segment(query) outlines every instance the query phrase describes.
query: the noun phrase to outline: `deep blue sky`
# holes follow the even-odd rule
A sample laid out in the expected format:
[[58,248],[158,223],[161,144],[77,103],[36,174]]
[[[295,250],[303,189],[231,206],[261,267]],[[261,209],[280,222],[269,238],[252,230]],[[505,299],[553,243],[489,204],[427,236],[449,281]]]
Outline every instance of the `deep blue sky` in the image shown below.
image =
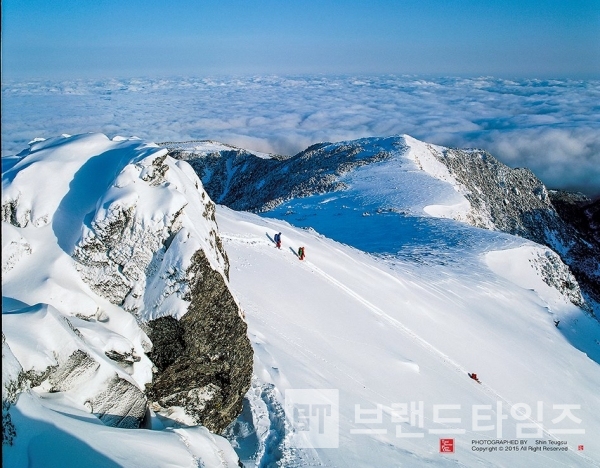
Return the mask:
[[271,74],[324,73],[397,73],[463,75],[492,75],[504,77],[558,77],[587,78],[600,76],[600,0],[295,0],[176,0],[172,2],[143,0],[2,0],[2,60],[3,79],[158,75]]

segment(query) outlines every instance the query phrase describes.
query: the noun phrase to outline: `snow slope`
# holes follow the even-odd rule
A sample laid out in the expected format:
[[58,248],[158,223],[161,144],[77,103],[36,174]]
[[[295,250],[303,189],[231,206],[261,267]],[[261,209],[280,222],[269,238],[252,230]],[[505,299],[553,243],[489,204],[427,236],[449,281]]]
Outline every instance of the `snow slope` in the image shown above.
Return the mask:
[[[455,237],[454,225],[439,219],[436,236],[421,239],[422,250],[429,251],[429,262],[415,262],[415,257],[389,254],[374,256],[324,237],[311,229],[297,229],[282,221],[219,208],[217,218],[231,264],[231,286],[244,307],[255,352],[255,377],[245,412],[239,420],[236,444],[247,466],[301,466],[373,467],[424,466],[600,466],[600,419],[599,324],[555,290],[546,286],[521,253],[549,250],[522,239],[469,227],[476,234],[486,233],[482,241],[434,251],[439,239]],[[339,448],[301,448],[302,424],[284,411],[286,391],[296,389],[333,389],[339,391]],[[511,444],[487,445],[486,441],[506,440],[526,439],[526,450],[515,453],[500,452]],[[534,451],[536,440],[567,442],[568,451]],[[417,413],[413,424],[397,421],[423,403],[422,429]],[[440,438],[455,438],[454,454],[439,454]],[[345,241],[362,243],[362,233],[349,225]],[[390,240],[371,241],[371,251],[390,251]],[[578,405],[571,414],[581,422],[561,417],[561,405]],[[275,249],[271,238],[277,232],[283,232],[283,249]],[[510,272],[526,269],[530,281],[524,283]],[[307,260],[299,261],[294,252],[300,246],[306,246]],[[466,373],[476,372],[483,384],[476,384]],[[585,430],[583,434],[560,434],[557,430]],[[530,417],[521,417],[521,410],[531,410]],[[409,433],[422,433],[415,437],[402,437]]]
[[[511,169],[484,151],[451,149],[419,141],[405,134],[386,137],[372,137],[334,143],[318,143],[291,157],[259,158],[241,149],[225,150],[213,144],[213,150],[187,144],[165,143],[174,157],[189,161],[212,198],[232,209],[259,212],[278,219],[284,219],[297,226],[312,227],[321,233],[364,250],[372,251],[374,239],[378,253],[398,253],[386,248],[401,246],[404,253],[414,241],[405,234],[429,237],[436,234],[437,222],[432,223],[429,217],[449,219],[474,226],[519,236],[547,246],[557,252],[576,278],[570,296],[574,304],[599,313],[600,297],[597,265],[600,261],[600,248],[590,235],[571,226],[557,213],[546,188],[529,169]],[[487,236],[466,228],[455,228],[455,238],[439,238],[444,243],[479,242]],[[382,239],[403,236],[404,242],[387,242],[382,251]],[[361,239],[353,235],[357,231],[361,232]],[[423,252],[418,252],[416,259],[423,257]]]

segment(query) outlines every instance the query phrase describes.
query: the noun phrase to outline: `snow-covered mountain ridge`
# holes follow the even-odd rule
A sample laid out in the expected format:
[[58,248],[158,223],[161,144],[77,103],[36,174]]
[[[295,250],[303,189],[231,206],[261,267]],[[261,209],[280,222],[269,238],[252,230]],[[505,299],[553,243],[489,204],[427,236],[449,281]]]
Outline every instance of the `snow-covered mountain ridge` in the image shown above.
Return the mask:
[[[600,324],[579,306],[584,300],[569,267],[548,247],[496,230],[472,227],[490,220],[485,210],[473,211],[469,190],[435,153],[444,149],[398,137],[315,146],[276,180],[256,160],[287,162],[290,158],[248,154],[243,164],[209,155],[215,151],[238,151],[211,141],[204,157],[215,158],[213,175],[224,201],[233,193],[273,196],[285,182],[297,193],[256,216],[213,204],[190,165],[167,156],[164,148],[138,140],[84,135],[35,142],[3,170],[3,461],[6,466],[59,467],[167,466],[206,467],[237,466],[233,445],[245,467],[340,466],[599,466],[600,398]],[[323,448],[307,434],[306,421],[287,410],[290,390],[331,391],[338,397],[336,448]],[[485,442],[515,439],[528,439],[523,454],[491,452]],[[455,440],[455,454],[439,453],[441,437]],[[264,178],[239,180],[244,165]],[[534,451],[537,438],[561,451]],[[239,417],[224,431],[229,442],[197,422],[217,432],[241,411]],[[194,142],[178,145],[201,153],[203,147]],[[283,233],[282,249],[274,248],[273,235]],[[300,262],[297,247],[304,246],[308,256]],[[468,372],[477,372],[482,383],[469,379]]]
[[[540,180],[528,169],[510,169],[485,151],[452,149],[425,143],[406,135],[384,138],[368,138],[346,142],[317,144],[292,157],[257,158],[245,150],[222,151],[198,142],[185,145],[165,144],[175,158],[187,160],[199,175],[212,198],[234,209],[262,212],[275,217],[286,216],[293,224],[312,227],[339,240],[345,240],[329,233],[309,215],[294,216],[292,205],[313,206],[317,211],[323,200],[322,195],[331,194],[334,199],[355,200],[348,206],[369,205],[373,213],[396,212],[399,216],[428,214],[432,216],[453,219],[481,228],[497,230],[529,239],[553,249],[571,269],[583,289],[586,302],[579,300],[579,291],[574,291],[573,297],[576,303],[598,313],[600,305],[600,245],[595,238],[564,221],[553,206],[549,192]],[[423,202],[410,207],[404,200],[415,200],[414,191],[424,191]],[[445,187],[439,184],[434,187],[425,174],[445,183]],[[566,290],[575,284],[565,283],[562,287]],[[432,198],[437,198],[437,202],[428,205]],[[339,213],[349,214],[343,208]]]
[[[24,388],[24,396],[17,401],[12,390],[2,414],[12,414],[15,450],[8,450],[8,459],[18,464],[20,451],[35,450],[36,429],[29,431],[20,405],[30,404],[51,411],[56,401],[75,416],[82,413],[112,428],[154,427],[201,424],[216,432],[222,431],[241,410],[242,399],[250,384],[253,355],[241,309],[228,289],[228,260],[217,232],[214,206],[191,167],[166,155],[166,150],[137,139],[109,138],[100,134],[86,134],[33,142],[13,166],[3,172],[2,208],[3,234],[3,355],[14,355],[22,369],[2,383],[4,388]],[[222,444],[196,430],[194,437],[205,440],[207,460],[215,453],[223,464],[236,458],[233,453],[218,455]],[[167,446],[189,458],[204,456],[190,454],[185,443],[165,432]],[[107,451],[119,432],[110,433],[101,442]],[[132,451],[151,460],[156,453],[140,454],[134,442]],[[93,427],[85,435],[95,438]]]

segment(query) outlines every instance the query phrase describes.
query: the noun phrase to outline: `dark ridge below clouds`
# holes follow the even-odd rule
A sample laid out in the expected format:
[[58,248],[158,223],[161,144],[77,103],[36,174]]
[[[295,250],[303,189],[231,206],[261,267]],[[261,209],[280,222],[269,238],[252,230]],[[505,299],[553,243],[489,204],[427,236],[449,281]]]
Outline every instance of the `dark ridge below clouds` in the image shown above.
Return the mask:
[[5,82],[2,89],[2,156],[18,153],[35,137],[47,138],[65,133],[102,132],[110,136],[135,136],[157,142],[211,139],[259,151],[293,155],[316,142],[345,140],[371,136],[385,136],[405,133],[428,142],[460,148],[475,147],[485,149],[510,167],[528,167],[550,188],[580,191],[591,197],[600,197],[600,80],[510,80],[491,78],[428,78],[417,76],[314,76],[269,76],[214,78],[122,79]]

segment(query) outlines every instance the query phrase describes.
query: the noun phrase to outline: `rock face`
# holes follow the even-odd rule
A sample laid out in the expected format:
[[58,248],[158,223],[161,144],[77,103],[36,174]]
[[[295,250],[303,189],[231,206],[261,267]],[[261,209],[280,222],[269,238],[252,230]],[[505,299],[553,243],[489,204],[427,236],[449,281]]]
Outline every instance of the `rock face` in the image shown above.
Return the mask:
[[580,287],[572,273],[567,266],[563,263],[558,255],[550,250],[546,250],[537,253],[536,258],[530,260],[533,267],[537,270],[539,275],[546,284],[560,292],[564,296],[572,303],[583,308],[585,307],[585,301],[582,295]]
[[[600,247],[598,243],[598,205],[576,202],[581,212],[577,221],[564,215],[574,205],[561,203],[530,170],[521,168],[512,169],[501,163],[485,151],[451,149],[419,142],[408,136],[385,138],[369,138],[338,143],[319,143],[292,157],[258,157],[245,150],[230,148],[221,148],[201,142],[190,142],[186,144],[164,144],[174,157],[188,161],[201,178],[210,196],[231,208],[258,212],[267,211],[290,199],[346,189],[343,175],[365,165],[401,158],[412,161],[418,168],[434,177],[449,183],[463,196],[469,208],[465,216],[453,216],[457,220],[483,228],[502,231],[528,239],[552,248],[570,268],[582,289],[588,311],[600,308],[600,273],[596,267],[600,262]],[[575,303],[582,304],[574,294]]]
[[248,389],[248,378],[252,372],[252,351],[246,335],[246,323],[239,318],[239,308],[219,273],[212,269],[203,251],[199,251],[193,258],[189,273],[194,279],[190,289],[190,305],[187,312],[179,322],[170,317],[165,317],[149,322],[149,335],[155,345],[150,357],[160,369],[148,391],[148,395],[162,407],[181,406],[197,423],[201,422],[214,432],[220,432],[240,413],[243,397]]
[[393,139],[365,139],[350,142],[336,143],[320,143],[312,146],[290,158],[274,155],[269,158],[259,157],[247,151],[233,147],[224,149],[204,149],[203,142],[190,142],[186,145],[164,143],[174,158],[187,161],[194,169],[201,179],[206,190],[215,201],[236,210],[251,211],[265,211],[289,199],[302,197],[318,193],[325,193],[344,189],[345,185],[339,181],[339,177],[355,168],[383,160],[389,157],[389,144],[393,144]]
[[563,190],[549,190],[549,195],[553,205],[563,221],[570,225],[582,234],[585,239],[590,242],[600,246],[600,199],[593,201],[583,194],[579,193],[568,192]]
[[[97,211],[89,229],[84,233],[73,254],[83,278],[95,292],[132,313],[146,326],[154,348],[149,355],[158,369],[148,390],[149,398],[165,410],[175,406],[184,408],[188,418],[196,424],[202,424],[214,431],[222,431],[239,413],[252,371],[252,351],[240,309],[227,288],[228,260],[217,233],[215,206],[202,189],[198,180],[194,180],[195,191],[169,173],[170,167],[165,161],[166,154],[136,163],[135,173],[144,184],[164,193],[155,195],[151,206],[163,206],[158,219],[152,219],[144,208],[151,200],[149,192],[139,203],[128,203],[131,169],[127,166],[117,179],[116,186],[101,205],[109,208]],[[169,158],[168,162],[177,170],[176,162]],[[187,196],[180,197],[182,189]]]
[[27,390],[22,380],[22,368],[18,361],[15,357],[6,341],[4,333],[2,333],[2,445],[12,445],[16,436],[16,430],[11,418],[10,409],[16,403],[19,393]]
[[[14,301],[3,305],[3,325],[8,343],[21,366],[20,380],[39,394],[64,392],[110,427],[139,428],[147,416],[148,405],[188,424],[201,424],[216,432],[226,427],[242,409],[242,399],[250,384],[253,356],[242,312],[228,289],[228,260],[219,238],[214,206],[189,164],[168,157],[165,150],[136,139],[111,141],[103,135],[90,134],[33,143],[13,168],[3,174],[2,218],[3,222],[3,292]],[[25,278],[38,287],[22,289]],[[48,181],[48,173],[56,174],[55,180]]]
[[81,327],[83,321],[74,317],[67,317],[52,306],[45,304],[39,304],[34,306],[3,310],[3,329],[8,343],[12,343],[11,351],[18,361],[21,368],[17,379],[23,388],[32,388],[41,393],[62,393],[86,408],[108,425],[115,427],[138,428],[146,413],[146,396],[128,372],[114,366],[98,355],[98,350],[86,338],[77,327]]
[[[477,150],[466,151],[446,148],[441,151],[432,151],[433,155],[447,167],[471,205],[471,210],[477,212],[478,218],[486,221],[472,223],[479,227],[495,229],[525,238],[549,247],[557,253],[565,264],[571,269],[589,303],[588,309],[591,313],[600,303],[600,272],[597,267],[600,263],[600,246],[594,237],[594,232],[590,229],[592,216],[581,213],[578,221],[567,215],[563,199],[579,199],[576,195],[559,197],[550,193],[544,185],[530,170],[521,168],[512,169],[498,161],[485,151]],[[555,203],[561,207],[562,217],[555,208]],[[585,223],[582,218],[590,220],[586,230]]]

